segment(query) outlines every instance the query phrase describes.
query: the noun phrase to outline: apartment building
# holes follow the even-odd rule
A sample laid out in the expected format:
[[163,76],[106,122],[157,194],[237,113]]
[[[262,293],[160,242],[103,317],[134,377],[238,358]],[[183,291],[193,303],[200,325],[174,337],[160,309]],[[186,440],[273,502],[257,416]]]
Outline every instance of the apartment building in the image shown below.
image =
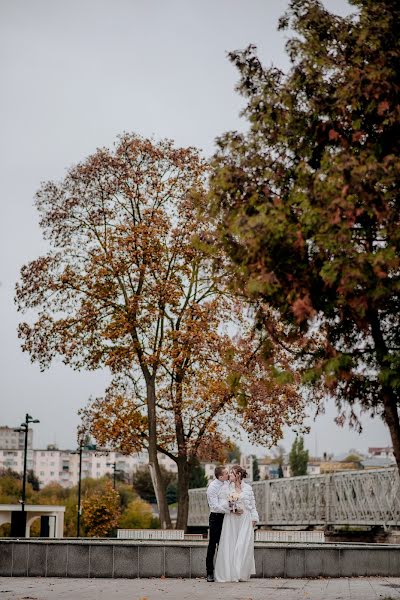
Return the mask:
[[[53,446],[44,449],[28,450],[27,461],[28,470],[32,469],[39,480],[41,487],[53,482],[58,482],[64,487],[77,486],[79,474],[79,454],[71,450],[60,450]],[[107,474],[112,474],[114,462],[117,471],[122,472],[129,478],[140,468],[148,465],[148,455],[144,452],[128,456],[115,452],[108,453],[90,450],[82,452],[82,478],[99,478]],[[23,473],[23,450],[16,450],[0,449],[0,468],[9,468],[19,473]],[[160,464],[170,471],[177,472],[176,463],[164,455],[159,455]]]
[[[25,435],[24,431],[14,431],[19,428],[16,426],[15,428],[6,426],[0,426],[0,449],[6,449],[4,450],[13,449],[24,449]],[[32,449],[33,437],[33,430],[30,428],[28,428],[28,436],[27,445],[29,449]]]
[[[0,450],[0,468],[6,469],[10,469],[16,472],[21,473],[23,472],[24,454],[24,450],[4,448]],[[27,452],[27,470],[34,470],[34,451],[30,449]]]

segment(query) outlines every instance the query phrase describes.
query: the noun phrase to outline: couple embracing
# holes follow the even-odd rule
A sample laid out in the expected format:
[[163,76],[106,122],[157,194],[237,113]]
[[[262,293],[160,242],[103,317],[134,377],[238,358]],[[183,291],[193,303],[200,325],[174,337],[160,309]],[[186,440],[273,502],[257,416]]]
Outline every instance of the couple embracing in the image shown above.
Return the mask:
[[[255,573],[254,548],[254,529],[258,521],[258,514],[256,508],[254,494],[250,485],[243,480],[247,477],[246,471],[238,465],[233,465],[230,470],[221,466],[215,468],[215,478],[209,485],[207,491],[207,498],[210,509],[209,528],[209,542],[206,561],[207,581],[227,582],[248,581],[251,575]],[[217,544],[218,549],[214,567],[214,557]]]

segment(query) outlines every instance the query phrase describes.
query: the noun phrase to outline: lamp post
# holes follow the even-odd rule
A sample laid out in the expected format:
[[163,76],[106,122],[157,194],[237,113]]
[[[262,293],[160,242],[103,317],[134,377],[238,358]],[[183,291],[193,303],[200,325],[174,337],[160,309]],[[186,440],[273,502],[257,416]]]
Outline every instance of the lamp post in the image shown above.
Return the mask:
[[25,418],[25,422],[21,423],[21,427],[13,430],[19,432],[24,432],[25,437],[24,440],[24,456],[23,479],[22,491],[21,506],[21,511],[23,514],[22,518],[24,523],[25,517],[26,489],[27,462],[28,433],[30,423],[37,423],[41,422],[37,419],[33,419],[32,416],[26,413]]
[[78,486],[78,502],[77,523],[77,536],[79,539],[80,535],[80,531],[81,509],[81,484],[82,464],[82,460],[83,444],[81,443],[79,447],[79,465]]
[[82,468],[82,456],[83,450],[96,450],[96,445],[90,444],[85,444],[83,440],[81,440],[78,451],[73,454],[79,454],[79,463],[78,486],[78,498],[77,521],[77,536],[79,539],[80,535],[81,510],[81,490]]
[[113,471],[113,489],[116,489],[116,474],[118,471],[118,473],[122,471],[122,470],[116,468],[117,462],[115,461],[112,463],[106,463],[106,466],[111,466]]

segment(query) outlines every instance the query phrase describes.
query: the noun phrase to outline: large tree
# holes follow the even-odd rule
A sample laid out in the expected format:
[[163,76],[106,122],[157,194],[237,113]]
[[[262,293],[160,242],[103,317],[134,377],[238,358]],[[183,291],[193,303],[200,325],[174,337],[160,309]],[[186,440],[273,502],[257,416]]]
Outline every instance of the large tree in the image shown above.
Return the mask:
[[[103,149],[69,171],[61,183],[45,183],[37,195],[37,206],[41,216],[41,225],[51,245],[50,253],[23,267],[16,299],[21,310],[34,309],[38,315],[34,323],[21,323],[19,330],[24,349],[45,369],[57,355],[75,369],[109,368],[115,377],[104,397],[95,399],[83,414],[87,429],[101,447],[108,446],[129,453],[146,448],[162,527],[171,525],[158,455],[161,451],[177,463],[179,488],[178,527],[186,527],[190,469],[193,459],[208,453],[213,455],[221,446],[221,418],[228,418],[230,409],[236,407],[236,423],[245,425],[252,435],[275,442],[283,423],[300,421],[302,405],[293,382],[282,383],[264,376],[272,367],[257,354],[258,342],[255,333],[238,343],[224,329],[224,321],[234,320],[237,301],[226,292],[221,279],[214,278],[212,263],[202,244],[192,245],[192,238],[201,240],[209,234],[209,222],[197,218],[198,206],[204,196],[203,181],[206,167],[194,148],[176,149],[170,141],[156,143],[131,135],[124,135],[118,142],[114,151]],[[280,401],[281,410],[275,411],[270,398]]]
[[[400,391],[400,75],[400,5],[397,0],[351,0],[357,14],[344,18],[330,14],[318,0],[292,0],[279,26],[296,32],[287,45],[292,66],[286,74],[275,68],[264,68],[252,46],[229,56],[240,72],[239,91],[248,101],[244,113],[250,126],[246,133],[229,133],[220,138],[211,185],[210,207],[219,229],[219,240],[230,258],[237,287],[260,306],[258,324],[283,343],[297,338],[303,349],[294,355],[293,362],[302,372],[304,384],[310,386],[314,398],[334,397],[338,406],[340,422],[347,417],[357,425],[356,408],[382,416],[389,428],[397,464],[400,469],[400,434],[399,413]],[[263,312],[265,303],[276,310],[285,327],[282,331],[273,330]]]
[[[24,350],[45,369],[57,354],[68,364],[77,369],[109,367],[114,374],[123,374],[142,384],[135,408],[135,425],[147,440],[150,467],[163,527],[171,526],[157,456],[157,394],[156,383],[164,358],[164,344],[168,319],[178,322],[188,296],[188,281],[195,270],[194,252],[189,243],[194,227],[194,210],[188,199],[190,192],[201,188],[205,166],[194,149],[176,149],[170,141],[156,142],[125,134],[119,140],[114,152],[102,148],[82,163],[70,169],[61,183],[46,182],[37,194],[36,202],[41,218],[41,226],[51,246],[50,252],[22,268],[21,281],[17,288],[17,301],[20,309],[35,309],[39,316],[33,324],[23,323],[18,327]],[[140,440],[136,449],[143,448]]]

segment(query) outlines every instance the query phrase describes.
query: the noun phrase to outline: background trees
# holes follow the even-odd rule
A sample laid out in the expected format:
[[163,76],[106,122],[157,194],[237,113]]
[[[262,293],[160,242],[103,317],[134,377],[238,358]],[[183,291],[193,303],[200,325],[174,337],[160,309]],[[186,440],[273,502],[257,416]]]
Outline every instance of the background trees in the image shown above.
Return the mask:
[[194,459],[191,466],[190,472],[189,487],[190,489],[207,487],[208,483],[208,479],[207,479],[204,467],[200,463],[198,459]]
[[307,469],[309,454],[308,450],[304,450],[304,440],[302,437],[296,436],[291,448],[289,455],[289,463],[291,472],[291,476],[302,476],[307,474]]
[[146,528],[154,528],[155,522],[150,505],[139,498],[136,498],[129,503],[126,509],[119,519],[118,527],[129,529],[137,528],[141,529]]
[[[82,496],[89,515],[88,520],[82,523],[81,532],[82,536],[95,535],[108,535],[92,529],[93,510],[102,510],[101,505],[104,509],[104,514],[101,518],[103,532],[107,523],[111,523],[113,528],[118,527],[158,528],[160,524],[158,519],[152,515],[152,509],[149,503],[142,500],[132,486],[124,483],[117,484],[117,495],[107,493],[112,483],[108,477],[96,479],[86,478],[82,480]],[[33,490],[30,484],[27,485],[27,496],[29,504],[48,505],[61,505],[66,507],[64,522],[64,535],[68,537],[74,537],[76,533],[77,505],[77,486],[66,488],[55,482],[45,486],[39,491]],[[13,505],[20,494],[21,476],[17,473],[4,469],[0,474],[0,502]],[[32,536],[38,536],[40,531],[40,522],[35,520],[30,531]],[[10,525],[6,524],[0,528],[3,535],[9,535]],[[116,525],[113,519],[120,512],[119,520]],[[108,498],[107,502],[102,506],[101,498]],[[114,501],[115,496],[118,501]]]
[[[293,65],[286,75],[275,68],[263,68],[253,47],[229,55],[241,74],[238,89],[248,102],[244,112],[249,124],[248,134],[228,133],[220,139],[211,182],[210,209],[219,230],[218,238],[230,259],[237,287],[260,307],[257,319],[259,326],[286,345],[296,338],[302,348],[293,353],[293,362],[302,374],[302,383],[310,388],[314,401],[329,395],[335,399],[339,412],[338,421],[357,425],[356,406],[383,417],[390,431],[397,464],[400,469],[400,432],[399,415],[400,389],[400,215],[399,211],[400,155],[400,42],[399,37],[400,5],[393,0],[352,0],[358,16],[343,18],[330,14],[318,0],[292,0],[287,14],[280,22],[281,29],[290,27],[297,35],[286,44]],[[276,310],[285,326],[279,330],[273,327],[261,308],[266,304]]]
[[[10,469],[0,469],[0,503],[4,504],[15,503],[15,501],[21,497],[22,483],[22,475]],[[26,498],[30,499],[34,491],[30,482],[28,482],[26,486]]]
[[260,480],[260,476],[259,465],[257,457],[255,455],[252,457],[253,477],[253,481],[258,481]]
[[[156,503],[156,498],[153,484],[148,467],[143,467],[138,469],[133,475],[132,480],[132,484],[135,491],[139,496],[147,502],[152,503]],[[171,484],[176,484],[176,474],[166,470],[163,466],[160,466],[163,480],[163,487],[165,492]]]

